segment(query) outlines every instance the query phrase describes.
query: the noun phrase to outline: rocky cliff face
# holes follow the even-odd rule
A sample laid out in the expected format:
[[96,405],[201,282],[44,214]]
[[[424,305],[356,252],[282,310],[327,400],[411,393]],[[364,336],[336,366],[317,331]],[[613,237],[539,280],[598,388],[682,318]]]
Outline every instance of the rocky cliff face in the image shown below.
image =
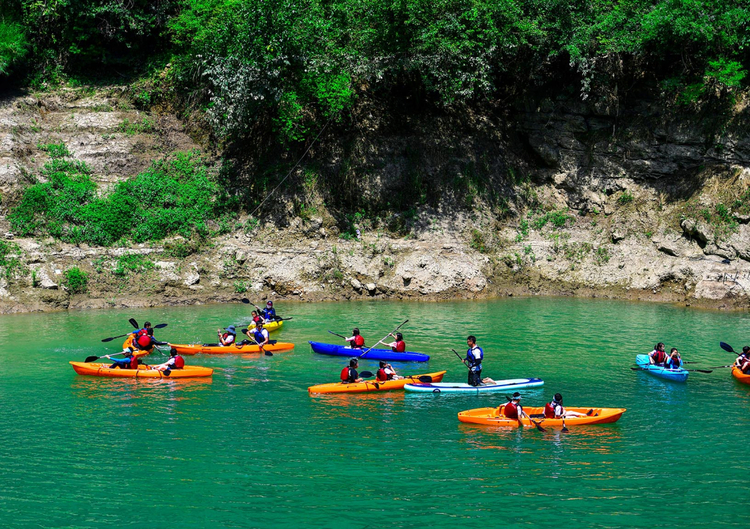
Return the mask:
[[[123,248],[95,248],[14,237],[4,216],[43,159],[38,145],[58,141],[93,168],[103,189],[146,168],[151,161],[173,151],[197,148],[176,117],[136,111],[124,91],[104,90],[64,90],[50,94],[6,98],[0,105],[0,232],[13,246],[19,265],[0,279],[1,312],[229,301],[240,298],[284,297],[311,300],[378,297],[431,299],[536,294],[600,296],[671,301],[716,308],[750,306],[750,142],[744,128],[747,111],[739,105],[720,135],[706,130],[706,118],[670,114],[653,102],[638,101],[623,109],[549,101],[511,113],[385,116],[364,102],[355,114],[357,126],[343,137],[333,133],[319,146],[313,166],[321,168],[318,182],[294,178],[257,222],[238,222],[233,232],[186,252],[187,241],[177,239]],[[349,230],[342,230],[342,206],[346,192],[388,206],[416,203],[408,212],[350,216]],[[65,271],[75,266],[89,275],[87,292],[74,294],[65,286]],[[121,267],[122,256],[138,255],[138,266]]]

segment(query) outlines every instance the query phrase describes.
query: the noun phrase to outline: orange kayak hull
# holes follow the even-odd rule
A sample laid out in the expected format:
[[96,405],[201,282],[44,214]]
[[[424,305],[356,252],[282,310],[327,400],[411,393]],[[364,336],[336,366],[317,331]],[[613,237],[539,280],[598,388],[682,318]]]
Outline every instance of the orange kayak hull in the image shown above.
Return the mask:
[[134,351],[133,356],[137,358],[143,357],[148,355],[152,352],[154,348],[152,346],[150,349],[144,350],[138,349],[138,347],[133,344],[134,339],[134,335],[130,334],[128,336],[123,344],[123,350],[127,348],[132,348]]
[[750,384],[750,374],[744,374],[738,367],[734,366],[732,369],[732,374],[738,381],[743,383],[746,384]]
[[77,374],[91,376],[126,378],[161,378],[168,379],[183,378],[206,377],[211,376],[213,372],[212,368],[196,366],[186,366],[181,369],[172,369],[169,375],[144,365],[139,366],[138,369],[121,369],[117,368],[113,369],[109,367],[112,364],[94,363],[74,362],[70,362]]
[[[245,346],[232,345],[223,347],[219,346],[207,346],[200,344],[169,344],[172,348],[176,349],[179,354],[184,355],[207,354],[255,354],[262,353],[259,346],[255,345],[243,345]],[[278,342],[275,344],[264,346],[263,350],[275,353],[289,351],[294,348],[294,343]]]
[[429,376],[435,382],[440,382],[447,371],[440,371],[438,372],[408,376],[397,380],[390,380],[382,382],[374,381],[365,381],[357,383],[345,383],[341,382],[315,385],[308,388],[309,394],[346,393],[361,393],[373,391],[381,391],[398,390],[403,389],[406,384],[411,383],[418,383],[420,377]]
[[[522,418],[519,425],[519,420],[506,418],[502,413],[503,406],[499,408],[495,407],[479,408],[459,412],[458,417],[459,421],[466,423],[506,427],[536,427],[528,418]],[[564,422],[566,427],[585,425],[612,423],[617,421],[627,409],[619,408],[578,408],[566,407],[566,411],[571,411],[586,414],[591,410],[591,415],[584,415],[580,417],[565,417]],[[563,419],[548,419],[543,417],[544,407],[523,407],[524,411],[531,416],[534,422],[546,428],[563,428]]]

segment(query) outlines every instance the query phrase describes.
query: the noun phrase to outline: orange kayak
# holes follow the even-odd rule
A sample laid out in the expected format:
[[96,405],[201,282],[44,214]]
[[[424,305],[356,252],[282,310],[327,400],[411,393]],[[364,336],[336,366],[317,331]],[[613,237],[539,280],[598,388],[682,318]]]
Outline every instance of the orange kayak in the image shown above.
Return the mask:
[[[259,345],[249,345],[209,346],[198,344],[169,344],[169,346],[177,350],[178,354],[185,355],[206,354],[254,354],[261,353]],[[278,342],[263,347],[264,351],[277,352],[284,352],[294,349],[294,343]]]
[[110,369],[111,364],[74,362],[70,362],[77,374],[84,375],[110,377],[160,378],[172,379],[177,378],[206,377],[211,376],[213,372],[212,368],[196,366],[186,366],[181,369],[172,369],[169,375],[145,365],[138,366],[138,369]]
[[332,393],[357,393],[373,391],[385,391],[403,389],[406,384],[411,383],[418,383],[423,377],[429,377],[434,382],[440,382],[447,371],[440,371],[438,372],[409,376],[396,380],[390,380],[382,382],[374,381],[365,381],[357,383],[347,383],[341,382],[315,385],[308,388],[309,393],[313,394]]
[[133,344],[134,336],[133,334],[128,335],[128,336],[123,344],[123,350],[127,348],[131,348],[134,350],[133,357],[139,358],[148,355],[152,352],[154,348],[152,347],[146,350],[142,350]]
[[[566,411],[579,412],[584,416],[564,418],[565,427],[582,425],[612,423],[617,421],[627,409],[619,408],[577,408],[565,407]],[[497,407],[485,407],[459,412],[458,418],[461,422],[475,424],[509,427],[519,427],[519,420],[506,418]],[[544,407],[523,407],[524,411],[531,416],[535,423],[544,427],[563,428],[563,419],[547,419],[543,417]],[[520,421],[524,427],[536,427],[525,417]]]
[[739,381],[746,384],[750,384],[750,374],[744,374],[738,367],[734,366],[733,365],[732,371],[732,375]]

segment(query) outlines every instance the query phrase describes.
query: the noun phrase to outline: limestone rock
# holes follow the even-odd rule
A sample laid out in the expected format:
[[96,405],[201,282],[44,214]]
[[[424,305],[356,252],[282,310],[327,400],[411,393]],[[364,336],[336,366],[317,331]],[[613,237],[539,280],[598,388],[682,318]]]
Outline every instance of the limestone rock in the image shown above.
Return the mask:
[[196,272],[190,272],[186,277],[184,283],[187,286],[192,286],[198,284],[200,280],[200,275]]

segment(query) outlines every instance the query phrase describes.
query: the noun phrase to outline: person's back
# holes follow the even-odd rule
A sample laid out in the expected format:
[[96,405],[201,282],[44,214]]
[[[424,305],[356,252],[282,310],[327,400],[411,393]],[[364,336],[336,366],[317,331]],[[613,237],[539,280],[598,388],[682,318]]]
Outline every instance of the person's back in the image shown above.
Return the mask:
[[506,404],[504,408],[503,413],[507,418],[512,419],[519,419],[519,413],[518,406],[515,402],[511,401]]
[[343,368],[341,372],[340,376],[342,383],[355,383],[361,381],[357,372],[358,362],[356,359],[351,359],[348,367]]

